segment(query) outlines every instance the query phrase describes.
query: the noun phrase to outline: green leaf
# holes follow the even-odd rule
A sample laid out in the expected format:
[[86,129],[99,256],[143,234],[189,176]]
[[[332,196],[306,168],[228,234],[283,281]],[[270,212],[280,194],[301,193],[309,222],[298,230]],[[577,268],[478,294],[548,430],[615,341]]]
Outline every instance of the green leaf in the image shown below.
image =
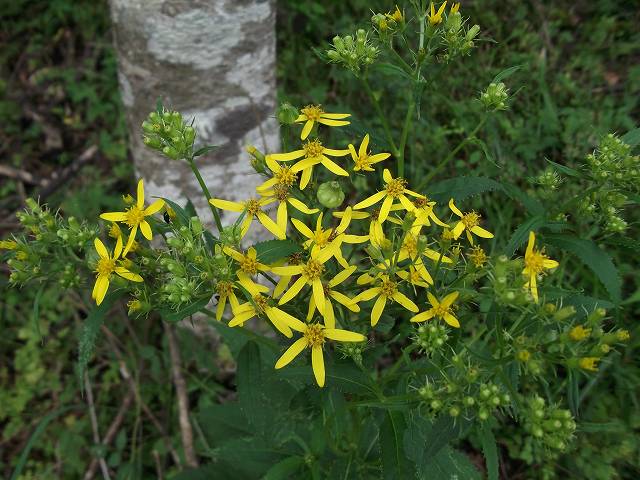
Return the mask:
[[567,398],[568,404],[573,415],[575,417],[579,416],[580,394],[578,377],[574,371],[569,370],[567,380]]
[[[326,367],[326,387],[336,388],[347,393],[375,393],[371,385],[371,380],[352,364],[344,362],[339,362],[331,363],[327,362]],[[298,385],[315,385],[315,380],[313,376],[311,365],[306,366],[289,366],[279,371],[278,375],[285,379],[292,381]]]
[[583,178],[583,175],[579,171],[569,167],[552,161],[548,159],[545,159],[548,163],[552,165],[554,168],[560,172],[565,174],[565,175],[577,178]]
[[375,63],[372,70],[385,74],[400,76],[405,78],[413,82],[413,77],[402,68],[396,65],[389,63]]
[[385,417],[380,428],[380,441],[383,472],[383,479],[390,480],[411,478],[413,467],[405,454],[403,441],[406,429],[406,423],[403,413],[389,410],[385,412]]
[[505,194],[512,199],[521,203],[527,211],[533,215],[543,215],[546,210],[540,201],[532,197],[514,185],[505,183],[502,183],[502,188]]
[[298,244],[288,239],[282,240],[275,239],[257,243],[253,246],[256,250],[258,260],[263,263],[271,264],[277,261],[285,258],[301,250]]
[[185,225],[185,226],[189,225],[190,216],[188,214],[185,209],[169,199],[162,197],[155,197],[158,198],[162,198],[176,214],[176,218],[180,225]]
[[485,458],[488,475],[488,480],[499,480],[499,463],[497,445],[494,435],[489,425],[485,422],[481,428],[480,433],[483,453]]
[[598,247],[592,240],[578,238],[565,235],[555,234],[551,234],[544,237],[545,242],[575,255],[578,259],[592,270],[600,280],[607,290],[611,299],[615,304],[619,304],[621,300],[621,279],[618,272],[609,255]]
[[267,472],[263,478],[263,480],[287,480],[293,478],[299,478],[299,476],[293,476],[304,464],[304,458],[297,456],[293,457],[288,457],[272,466]]
[[169,323],[175,323],[200,311],[208,304],[211,299],[209,298],[204,298],[195,302],[187,304],[176,311],[170,310],[160,310],[159,312],[163,320]]
[[42,336],[40,326],[40,320],[39,307],[41,298],[45,288],[45,284],[43,284],[38,290],[35,297],[33,306],[32,315],[32,321],[34,325],[34,329],[36,333],[42,342]]
[[219,405],[211,405],[200,410],[197,415],[198,420],[203,433],[208,442],[215,447],[231,439],[244,437],[252,435],[252,430],[238,402],[236,402]]
[[207,145],[200,148],[193,153],[193,157],[196,157],[204,155],[218,148],[218,146],[208,145]]
[[502,190],[502,184],[492,179],[484,177],[463,176],[445,180],[434,184],[427,188],[429,196],[438,202],[443,203],[447,203],[451,197],[456,201],[461,201],[469,197],[488,191]]
[[419,473],[419,478],[422,480],[446,479],[451,480],[457,479],[464,480],[481,480],[481,474],[465,454],[446,445],[432,460],[429,465],[428,471]]
[[540,227],[545,224],[546,219],[542,216],[535,216],[526,220],[516,229],[505,248],[505,255],[511,257],[519,247],[527,241],[530,231],[535,231]]
[[631,130],[621,137],[621,140],[628,145],[632,146],[633,147],[639,144],[640,144],[640,128],[636,128],[632,130]]
[[496,75],[493,79],[491,83],[498,83],[512,75],[517,71],[523,67],[525,65],[517,65],[515,66],[509,67],[503,70]]
[[237,381],[238,395],[240,407],[251,424],[259,432],[264,432],[268,425],[270,418],[273,418],[269,414],[270,410],[265,398],[262,393],[262,389],[263,379],[259,346],[254,341],[249,341],[242,349],[238,355],[237,366]]
[[76,368],[81,389],[83,389],[84,381],[84,374],[89,361],[94,352],[96,340],[106,315],[114,304],[124,293],[121,289],[108,293],[102,303],[91,310],[84,322],[83,328],[80,336],[78,350],[78,362]]

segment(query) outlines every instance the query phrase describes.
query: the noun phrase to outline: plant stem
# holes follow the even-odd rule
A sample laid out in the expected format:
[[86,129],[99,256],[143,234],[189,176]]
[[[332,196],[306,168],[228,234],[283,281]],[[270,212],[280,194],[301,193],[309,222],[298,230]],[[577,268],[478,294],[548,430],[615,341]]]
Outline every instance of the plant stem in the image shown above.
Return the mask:
[[218,209],[209,201],[213,198],[212,197],[198,169],[195,164],[194,158],[192,157],[187,159],[190,166],[200,186],[202,191],[206,198],[212,212],[217,228],[221,233],[223,229]]
[[418,186],[417,189],[418,191],[424,189],[427,184],[432,180],[434,176],[444,169],[446,165],[450,162],[459,151],[461,149],[469,142],[482,127],[485,123],[488,117],[485,115],[471,133],[460,142],[457,147],[453,150],[439,163],[436,166],[427,176],[425,176]]
[[371,88],[368,81],[365,77],[361,77],[362,82],[364,87],[374,106],[374,108],[383,126],[387,140],[393,152],[396,157],[399,155],[398,150],[392,136],[390,128],[386,117],[382,111],[380,105]]
[[411,126],[414,111],[415,107],[415,101],[412,96],[412,98],[407,111],[403,128],[401,136],[401,140],[400,145],[397,156],[398,160],[398,177],[404,177],[405,163],[405,148],[409,130]]

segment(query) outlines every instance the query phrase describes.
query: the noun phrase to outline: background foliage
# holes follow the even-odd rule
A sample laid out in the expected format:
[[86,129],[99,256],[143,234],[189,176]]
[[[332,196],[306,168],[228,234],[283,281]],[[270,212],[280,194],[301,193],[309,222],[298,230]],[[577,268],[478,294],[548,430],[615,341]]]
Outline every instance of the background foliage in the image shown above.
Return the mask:
[[[550,161],[578,167],[605,132],[625,133],[640,124],[640,33],[636,27],[640,18],[636,2],[590,1],[533,2],[485,0],[462,3],[466,14],[482,26],[482,40],[471,62],[461,62],[444,78],[435,78],[423,100],[423,116],[412,134],[413,155],[430,164],[457,145],[462,133],[474,128],[474,114],[467,99],[477,95],[495,75],[508,67],[519,66],[506,82],[516,95],[510,111],[487,124],[481,144],[466,147],[440,178],[455,177],[460,169],[504,182],[541,173]],[[0,237],[15,229],[12,216],[26,195],[41,196],[51,205],[79,218],[91,217],[118,201],[120,191],[128,190],[131,168],[126,155],[126,136],[117,86],[115,56],[110,44],[108,9],[105,2],[57,0],[42,3],[23,0],[5,4],[0,12],[0,156],[2,164],[34,175],[33,183],[3,176],[0,185]],[[40,291],[8,290],[5,275],[0,278],[0,324],[5,332],[0,342],[0,472],[7,478],[21,465],[22,478],[81,478],[95,452],[87,409],[73,365],[86,312],[73,294],[55,289]],[[167,349],[161,324],[153,321],[128,322],[124,314],[108,321],[103,336],[89,367],[100,432],[106,432],[129,393],[135,396],[104,456],[121,478],[151,478],[180,445]],[[587,426],[577,435],[576,450],[550,464],[540,465],[514,429],[496,432],[505,478],[530,478],[544,473],[550,476],[571,474],[580,478],[630,478],[640,465],[639,416],[635,389],[639,384],[637,328],[627,352],[615,357],[589,384],[581,415]],[[322,63],[312,51],[338,33],[345,34],[368,22],[371,11],[391,11],[391,3],[359,0],[332,2],[282,0],[278,1],[279,85],[282,99],[298,105],[319,101],[342,112],[347,100],[356,117],[376,126],[361,87],[341,70]],[[226,349],[214,349],[216,341],[182,329],[179,334],[190,396],[195,412],[198,453],[232,459],[231,453],[215,450],[217,439],[199,434],[199,421],[242,443],[242,423],[220,425],[222,406],[252,381],[233,377],[234,366]],[[633,246],[605,245],[624,280],[621,295],[627,321],[638,317],[637,255]],[[488,212],[503,229],[495,235],[507,239],[526,218],[523,208],[494,191]],[[99,152],[65,187],[50,191],[39,182],[73,163],[93,144]],[[606,295],[597,276],[577,262],[565,271],[577,288]],[[462,446],[472,463],[481,466],[482,438]],[[372,85],[383,103],[399,87],[381,79]],[[240,359],[250,363],[257,350],[254,343],[245,344]],[[392,111],[390,124],[400,130],[403,110]],[[285,452],[279,457],[282,473],[296,453]],[[245,468],[275,457],[268,456],[245,461]],[[322,439],[311,439],[313,448],[323,448]],[[638,224],[638,212],[632,212],[628,223]],[[30,449],[26,464],[19,454]],[[123,381],[123,371],[129,373],[132,381]]]

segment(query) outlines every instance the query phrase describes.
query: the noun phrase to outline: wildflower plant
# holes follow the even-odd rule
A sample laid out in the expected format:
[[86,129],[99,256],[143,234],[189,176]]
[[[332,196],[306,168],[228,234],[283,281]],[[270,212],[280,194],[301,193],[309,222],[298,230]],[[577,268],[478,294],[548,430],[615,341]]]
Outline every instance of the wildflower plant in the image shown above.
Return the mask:
[[[424,478],[437,468],[443,477],[480,478],[477,469],[454,449],[456,442],[472,435],[482,439],[489,477],[496,479],[498,461],[493,430],[502,425],[514,426],[536,451],[565,452],[579,423],[580,388],[631,335],[617,322],[621,287],[610,278],[611,261],[600,260],[600,277],[611,297],[603,300],[581,294],[564,281],[565,252],[600,251],[585,240],[561,233],[571,225],[567,219],[549,216],[540,202],[515,186],[466,176],[434,182],[463,146],[473,141],[489,116],[508,108],[509,91],[499,77],[474,101],[484,107],[476,128],[445,158],[434,161],[422,175],[407,143],[432,69],[472,54],[480,29],[465,17],[459,3],[415,1],[372,16],[370,29],[335,38],[325,58],[354,72],[370,97],[384,133],[351,130],[355,115],[321,105],[282,106],[276,116],[286,128],[282,151],[264,152],[248,147],[252,167],[263,180],[251,199],[230,200],[211,195],[197,167],[197,159],[212,147],[195,148],[197,133],[181,114],[159,105],[142,125],[143,142],[158,153],[190,165],[211,208],[215,227],[198,218],[193,207],[165,199],[149,199],[140,178],[135,197],[123,197],[122,212],[104,212],[93,226],[60,217],[31,199],[19,217],[25,233],[0,242],[16,287],[52,281],[84,291],[102,322],[115,301],[126,301],[130,316],[151,316],[173,323],[198,315],[218,331],[238,361],[238,402],[200,412],[205,436],[235,418],[236,426],[214,448],[267,452],[249,466],[251,478],[275,472],[302,478],[378,478]],[[630,180],[638,159],[616,137],[608,137],[586,164],[592,182],[607,180],[609,195],[637,186]],[[405,119],[396,138],[367,78],[381,60],[393,62],[389,70],[411,86]],[[538,213],[518,228],[506,228],[484,199],[472,202],[471,195],[499,189]],[[244,238],[251,228],[259,228],[268,239],[250,246]],[[219,209],[240,213],[233,225],[222,225]],[[212,468],[228,468],[227,460],[217,457]],[[588,196],[582,196],[573,206],[578,209]]]

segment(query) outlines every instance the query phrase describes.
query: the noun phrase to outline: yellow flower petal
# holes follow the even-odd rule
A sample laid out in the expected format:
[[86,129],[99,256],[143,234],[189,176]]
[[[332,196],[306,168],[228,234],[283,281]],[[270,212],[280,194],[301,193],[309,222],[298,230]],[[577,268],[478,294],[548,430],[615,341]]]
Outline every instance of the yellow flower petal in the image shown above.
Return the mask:
[[99,305],[101,304],[105,297],[109,286],[109,276],[99,276],[96,282],[95,292],[95,296],[96,304]]
[[237,212],[241,212],[245,210],[245,204],[221,199],[211,198],[210,203],[216,207],[224,210]]
[[271,271],[277,275],[284,275],[290,277],[302,273],[304,267],[301,265],[290,265],[292,266],[271,267]]
[[455,206],[453,198],[451,198],[449,202],[449,207],[455,214],[461,218],[463,217],[463,213]]
[[325,327],[330,328],[335,328],[335,316],[333,306],[329,298],[327,296],[325,299],[324,315],[323,313]]
[[329,287],[334,287],[340,284],[346,280],[346,279],[358,268],[354,265],[340,272],[333,277],[328,283]]
[[320,210],[316,208],[311,208],[307,207],[304,203],[297,199],[290,196],[287,200],[290,205],[291,205],[299,211],[306,214],[312,214],[316,213]]
[[394,301],[398,303],[408,310],[414,313],[418,312],[419,310],[418,306],[411,300],[402,293],[397,291],[392,297]]
[[374,304],[371,314],[371,326],[373,327],[377,324],[384,309],[386,304],[386,300],[387,300],[386,296],[380,295]]
[[144,192],[143,179],[140,179],[137,185],[137,206],[139,209],[143,209],[144,205]]
[[123,257],[126,256],[133,245],[136,235],[138,227],[138,225],[134,226],[130,233],[128,240],[122,255]]
[[265,212],[259,211],[257,214],[258,219],[263,226],[271,233],[279,239],[282,240],[286,239],[286,235],[285,231],[280,228]]
[[307,347],[307,341],[305,337],[301,337],[301,338],[295,341],[284,353],[277,361],[275,365],[275,369],[279,369],[287,365]]
[[345,330],[332,328],[325,328],[323,331],[325,337],[335,341],[350,342],[359,342],[366,341],[367,338],[362,334]]
[[393,181],[393,178],[390,172],[390,170],[385,168],[383,171],[383,180],[387,183],[389,183]]
[[381,224],[385,221],[388,216],[391,207],[393,203],[393,198],[390,196],[386,196],[384,200],[380,209],[380,212],[378,216],[378,220]]
[[138,282],[143,282],[143,278],[139,275],[130,271],[123,267],[118,267],[115,269],[115,273],[124,278],[131,281]]
[[476,225],[477,226],[475,226],[471,228],[471,232],[480,237],[485,238],[493,238],[494,236],[492,233],[486,230],[481,227]]
[[148,240],[152,240],[152,233],[151,228],[149,224],[146,220],[142,220],[140,224],[140,228],[141,232],[146,239]]
[[416,315],[410,319],[410,322],[422,322],[430,319],[434,317],[435,313],[433,309],[424,312],[422,312]]
[[445,296],[440,304],[442,307],[447,308],[451,305],[452,305],[454,301],[458,298],[459,294],[460,293],[456,291],[449,294]]
[[297,159],[303,157],[306,151],[302,150],[298,150],[291,152],[287,153],[283,153],[273,154],[269,155],[270,158],[277,161],[289,161]]
[[301,132],[301,134],[300,139],[305,140],[308,136],[313,128],[314,122],[313,120],[307,120]]
[[313,370],[317,383],[321,387],[323,387],[325,383],[325,371],[322,347],[318,346],[314,346],[312,349],[312,366]]
[[307,238],[309,239],[313,239],[314,237],[314,233],[309,227],[299,220],[292,217],[291,221],[295,228],[303,235]]
[[345,113],[323,113],[319,116],[322,118],[325,118],[338,120],[347,118],[351,116],[351,114]]
[[355,210],[363,209],[375,204],[386,196],[386,191],[380,191],[375,194],[356,204],[353,208]]
[[465,227],[464,223],[461,221],[456,224],[456,225],[452,231],[453,237],[454,239],[458,239],[462,233],[464,231]]
[[110,258],[108,251],[103,243],[99,238],[95,238],[94,241],[94,245],[97,252],[101,258]]
[[243,310],[237,313],[230,321],[228,325],[230,327],[241,326],[248,320],[252,318],[256,315],[255,309],[251,305],[251,308],[247,310]]
[[100,215],[100,218],[108,221],[117,222],[122,222],[126,221],[127,217],[127,216],[126,212],[107,212],[109,213],[104,213]]
[[299,277],[293,284],[282,296],[279,301],[279,305],[282,305],[286,303],[296,296],[306,284],[307,280],[303,277]]
[[445,322],[451,326],[455,328],[459,328],[460,324],[456,317],[449,313],[446,313],[444,317]]
[[311,167],[302,171],[302,173],[300,183],[300,190],[304,190],[309,183],[310,181],[313,169]]
[[145,216],[149,216],[154,214],[161,210],[164,206],[165,202],[163,199],[158,199],[146,208],[143,212]]
[[327,157],[325,156],[321,156],[321,161],[322,165],[326,167],[329,170],[336,175],[343,176],[349,176],[349,173],[341,167]]
[[339,120],[335,120],[323,118],[321,118],[317,121],[321,124],[323,124],[329,126],[336,127],[349,125],[350,123],[349,121]]
[[324,289],[321,280],[318,278],[313,281],[312,285],[313,289],[313,295],[316,307],[322,315],[324,315],[324,311],[326,300],[325,301]]

